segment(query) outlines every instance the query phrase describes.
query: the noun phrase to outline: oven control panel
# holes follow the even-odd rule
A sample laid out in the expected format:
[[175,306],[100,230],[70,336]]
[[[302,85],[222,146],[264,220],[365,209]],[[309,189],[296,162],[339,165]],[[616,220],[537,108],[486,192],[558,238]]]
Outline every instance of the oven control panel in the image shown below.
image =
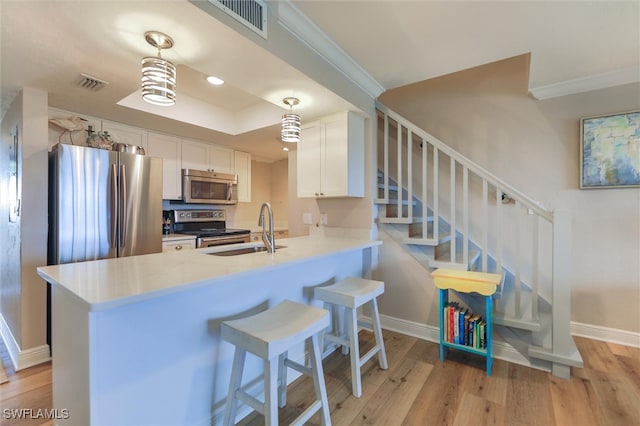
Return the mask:
[[217,221],[222,221],[226,220],[225,214],[225,210],[174,210],[175,223],[192,222]]

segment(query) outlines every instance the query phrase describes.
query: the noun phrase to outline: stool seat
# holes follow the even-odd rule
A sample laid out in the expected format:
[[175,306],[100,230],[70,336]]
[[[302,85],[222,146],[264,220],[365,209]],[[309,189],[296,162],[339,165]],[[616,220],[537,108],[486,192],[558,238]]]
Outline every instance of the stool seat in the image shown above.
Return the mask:
[[365,279],[357,277],[348,277],[335,284],[322,287],[315,288],[315,297],[328,303],[344,306],[351,308],[356,308],[376,297],[384,293],[384,282]]
[[[287,368],[292,368],[313,378],[316,399],[292,424],[301,425],[310,419],[316,412],[320,411],[323,425],[330,426],[331,422],[321,360],[319,335],[330,323],[329,311],[323,309],[286,300],[276,306],[253,316],[222,322],[221,335],[223,339],[235,345],[235,351],[225,412],[224,425],[231,425],[235,420],[238,400],[243,402],[264,415],[266,426],[278,426],[278,406],[284,407],[286,403]],[[247,351],[264,360],[264,403],[248,393],[241,386],[245,360]],[[310,367],[305,366],[288,358],[288,351],[302,342],[307,343],[310,360]]]
[[[348,277],[332,285],[314,288],[314,296],[327,304],[344,308],[346,323],[343,327],[339,323],[339,318],[334,318],[332,331],[323,335],[324,339],[342,346],[344,355],[350,351],[350,356],[352,383],[352,392],[354,396],[361,397],[362,393],[361,374],[361,367],[377,353],[380,367],[386,370],[388,366],[377,304],[377,297],[384,293],[384,282],[355,277]],[[361,358],[359,353],[358,326],[366,327],[374,332],[376,345]],[[357,317],[357,308],[369,303],[371,314],[371,322],[359,321]]]
[[330,322],[329,312],[324,309],[285,300],[277,306],[250,317],[223,322],[221,331],[223,339],[237,346],[242,346],[245,350],[265,359],[270,359],[282,353],[298,343],[326,328]]

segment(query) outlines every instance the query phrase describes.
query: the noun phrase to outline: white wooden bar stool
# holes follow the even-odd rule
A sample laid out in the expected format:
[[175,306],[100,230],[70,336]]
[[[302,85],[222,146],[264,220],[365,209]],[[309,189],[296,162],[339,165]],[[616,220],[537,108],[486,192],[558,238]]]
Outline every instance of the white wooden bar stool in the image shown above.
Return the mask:
[[[377,353],[380,367],[384,370],[388,368],[377,303],[377,297],[384,292],[384,282],[352,277],[348,277],[333,285],[322,287],[316,287],[314,291],[316,298],[330,304],[344,307],[346,320],[346,337],[343,326],[338,325],[336,330],[337,319],[333,321],[334,327],[330,333],[326,333],[323,338],[343,346],[343,354],[347,348],[350,353],[352,384],[352,394],[358,398],[362,396],[361,373],[361,367]],[[374,332],[376,344],[370,351],[361,358],[359,355],[358,326],[368,328]],[[357,319],[357,309],[367,303],[369,303],[372,322],[367,322]]]
[[[321,410],[322,424],[330,426],[331,422],[322,365],[319,337],[320,332],[330,324],[330,316],[327,310],[286,300],[276,306],[253,316],[235,320],[222,322],[221,333],[223,339],[235,345],[235,351],[225,412],[224,425],[231,425],[235,420],[238,399],[265,416],[265,425],[278,426],[278,408],[286,405],[287,366],[313,378],[316,400],[292,424],[302,425],[319,410]],[[264,360],[264,403],[250,395],[241,388],[241,383],[247,351]],[[306,342],[310,357],[310,368],[288,359],[288,350],[302,342]]]

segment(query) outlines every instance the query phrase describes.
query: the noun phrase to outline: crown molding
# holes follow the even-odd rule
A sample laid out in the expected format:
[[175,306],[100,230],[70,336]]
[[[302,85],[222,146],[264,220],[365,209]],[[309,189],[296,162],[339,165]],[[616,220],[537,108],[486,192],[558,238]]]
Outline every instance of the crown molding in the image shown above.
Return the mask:
[[529,93],[537,100],[541,100],[602,89],[626,84],[640,82],[640,66],[636,66],[615,71],[566,81],[544,86],[529,89]]
[[289,0],[278,2],[278,23],[285,29],[305,44],[375,100],[386,89],[365,70],[298,8]]

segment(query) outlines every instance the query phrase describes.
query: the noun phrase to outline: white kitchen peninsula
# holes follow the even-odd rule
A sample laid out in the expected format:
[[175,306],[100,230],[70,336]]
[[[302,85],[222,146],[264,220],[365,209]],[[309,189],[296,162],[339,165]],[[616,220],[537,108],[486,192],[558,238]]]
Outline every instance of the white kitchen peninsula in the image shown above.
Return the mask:
[[[219,331],[221,321],[262,310],[286,299],[322,306],[312,298],[314,286],[336,281],[347,276],[362,276],[371,272],[372,248],[382,243],[378,241],[313,236],[277,240],[278,244],[286,246],[272,254],[262,252],[232,256],[216,256],[208,253],[228,249],[230,246],[43,267],[38,268],[39,275],[52,284],[53,336],[53,408],[69,410],[70,418],[60,424],[116,425],[169,424],[220,424],[233,356],[233,346],[220,340]],[[244,384],[260,376],[262,365],[258,359],[248,358]],[[296,355],[302,362],[303,350],[301,346]],[[256,245],[249,242],[236,247]]]

